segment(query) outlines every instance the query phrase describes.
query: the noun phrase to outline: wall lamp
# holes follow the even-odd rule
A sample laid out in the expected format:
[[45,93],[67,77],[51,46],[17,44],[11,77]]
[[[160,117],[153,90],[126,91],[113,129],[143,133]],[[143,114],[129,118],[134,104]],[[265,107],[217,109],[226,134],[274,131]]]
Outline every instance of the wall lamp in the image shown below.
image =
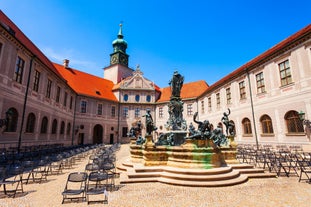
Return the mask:
[[301,111],[298,113],[299,117],[299,118],[308,129],[311,130],[311,124],[310,120],[306,119],[305,118],[305,113],[302,111]]

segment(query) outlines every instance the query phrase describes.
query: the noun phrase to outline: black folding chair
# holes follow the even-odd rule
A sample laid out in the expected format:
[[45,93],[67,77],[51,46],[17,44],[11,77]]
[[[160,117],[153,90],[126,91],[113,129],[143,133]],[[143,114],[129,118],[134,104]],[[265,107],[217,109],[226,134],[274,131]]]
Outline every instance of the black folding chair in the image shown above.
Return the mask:
[[[307,182],[311,183],[311,152],[310,154],[306,153],[302,153],[297,159],[298,164],[300,172],[299,179],[299,183],[302,180],[307,180]],[[306,178],[303,178],[302,174],[304,174]]]
[[[92,172],[89,174],[86,191],[87,201],[88,204],[92,202],[102,202],[106,204],[108,203],[108,194],[106,188],[107,183],[108,179],[108,174],[105,172]],[[93,198],[95,196],[99,199],[95,200],[90,200],[90,198],[91,194]],[[100,199],[100,196],[104,196],[104,199]]]
[[18,165],[10,166],[9,168],[5,167],[1,167],[0,170],[0,186],[3,186],[3,191],[6,196],[12,197],[14,198],[17,192],[19,192],[23,193],[23,184],[22,180],[23,174],[23,170],[22,166]]
[[88,177],[87,173],[83,172],[74,172],[69,174],[67,180],[65,188],[63,192],[62,193],[63,197],[62,204],[63,204],[65,200],[70,200],[70,201],[74,200],[79,201],[80,199],[83,201],[87,200],[86,199],[86,193],[85,195],[86,189],[85,190],[86,184],[86,182]]

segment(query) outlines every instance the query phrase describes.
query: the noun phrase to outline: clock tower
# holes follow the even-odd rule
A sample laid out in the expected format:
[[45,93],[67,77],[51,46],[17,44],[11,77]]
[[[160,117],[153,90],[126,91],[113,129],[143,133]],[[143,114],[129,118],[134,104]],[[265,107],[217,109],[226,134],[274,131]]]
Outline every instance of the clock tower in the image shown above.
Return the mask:
[[122,28],[122,24],[118,25],[120,26],[119,32],[117,36],[117,39],[112,42],[113,50],[114,50],[113,53],[110,54],[110,65],[120,64],[125,66],[128,67],[128,63],[129,55],[126,54],[127,44],[127,42],[123,39]]
[[104,68],[104,78],[108,80],[110,80],[115,84],[119,83],[122,80],[127,77],[132,75],[133,71],[133,69],[129,68],[128,65],[129,56],[126,52],[127,46],[127,42],[123,39],[122,28],[122,24],[120,24],[119,33],[118,31],[117,39],[115,39],[112,43],[113,48],[113,52],[110,55],[110,64],[109,66]]

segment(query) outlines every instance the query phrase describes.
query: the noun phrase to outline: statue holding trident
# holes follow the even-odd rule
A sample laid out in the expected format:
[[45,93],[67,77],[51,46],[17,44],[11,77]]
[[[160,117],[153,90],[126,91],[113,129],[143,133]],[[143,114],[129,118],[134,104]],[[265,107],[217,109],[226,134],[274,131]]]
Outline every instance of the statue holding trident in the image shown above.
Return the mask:
[[169,83],[169,84],[171,87],[171,91],[172,97],[180,97],[180,95],[181,89],[183,85],[184,77],[179,74],[178,71],[175,71],[172,78]]

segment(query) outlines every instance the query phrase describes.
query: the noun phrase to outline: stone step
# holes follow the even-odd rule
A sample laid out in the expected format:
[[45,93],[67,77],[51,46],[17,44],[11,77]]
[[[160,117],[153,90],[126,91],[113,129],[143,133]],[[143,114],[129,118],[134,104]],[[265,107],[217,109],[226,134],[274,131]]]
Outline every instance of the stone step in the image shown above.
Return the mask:
[[275,178],[277,177],[276,173],[270,173],[264,172],[266,173],[255,173],[247,174],[245,175],[249,178]]
[[128,178],[141,178],[156,177],[160,177],[162,173],[160,172],[155,172],[139,173],[134,172],[132,173],[127,173]]
[[161,177],[158,181],[162,183],[170,184],[175,185],[197,187],[217,187],[230,186],[240,184],[246,182],[248,179],[248,177],[244,175],[242,175],[240,176],[232,179],[226,180],[206,181],[195,181],[183,180],[179,180]]
[[168,178],[177,180],[190,181],[214,181],[229,180],[240,176],[240,173],[237,171],[231,171],[231,172],[220,174],[211,174],[213,175],[207,174],[194,175],[188,174],[179,174],[168,172],[162,172],[160,176],[162,177],[160,178]]
[[123,179],[120,179],[120,184],[124,184],[137,183],[152,182],[158,182],[158,178],[153,177],[149,177],[147,178],[137,178],[125,179],[127,178]]
[[247,174],[260,173],[264,173],[265,171],[264,169],[258,168],[247,168],[245,169],[236,169],[242,174]]
[[246,163],[241,163],[239,164],[232,164],[228,165],[230,166],[234,169],[241,169],[254,168],[254,166]]

